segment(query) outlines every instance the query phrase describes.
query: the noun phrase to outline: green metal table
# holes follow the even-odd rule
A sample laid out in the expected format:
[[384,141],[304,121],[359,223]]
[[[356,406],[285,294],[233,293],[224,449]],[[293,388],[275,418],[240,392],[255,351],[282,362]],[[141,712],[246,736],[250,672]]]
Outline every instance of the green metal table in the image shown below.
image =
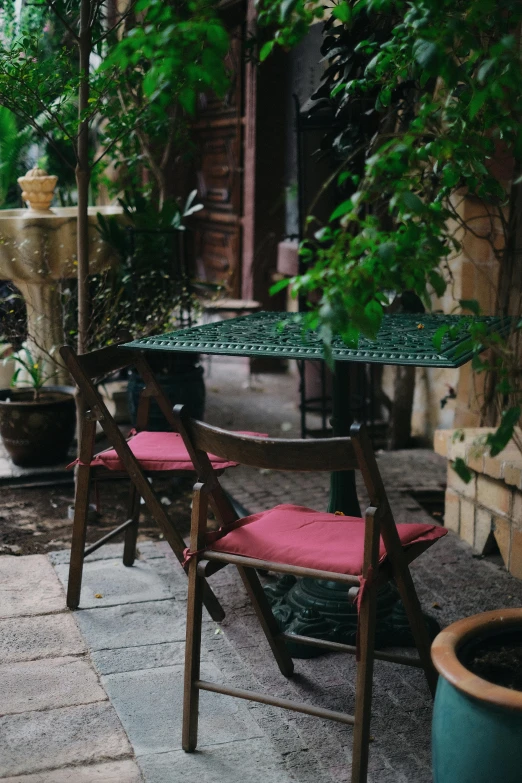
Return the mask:
[[[398,313],[385,315],[375,342],[361,336],[357,348],[347,347],[340,338],[334,338],[332,348],[334,367],[333,409],[332,424],[335,436],[348,436],[352,419],[346,402],[348,398],[350,362],[446,368],[459,368],[473,357],[473,347],[467,322],[462,316]],[[324,360],[322,341],[315,332],[305,332],[294,314],[283,312],[260,312],[248,315],[140,339],[127,343],[124,347],[154,351],[192,352],[253,357],[257,356],[292,359]],[[287,631],[305,635],[315,635],[349,644],[354,643],[357,622],[355,609],[346,601],[345,589],[337,583],[305,579],[295,582],[294,577],[283,577],[267,591],[272,602],[274,613]],[[413,644],[406,618],[394,586],[390,584],[384,587],[379,596],[377,644]],[[347,515],[361,516],[356,492],[354,471],[332,474],[328,511],[341,511]],[[475,319],[484,323],[489,332],[508,333],[511,323],[498,317],[481,316]],[[451,337],[445,334],[439,351],[434,348],[433,337],[442,324],[454,327]],[[319,650],[297,646],[290,653],[302,657],[317,655]]]

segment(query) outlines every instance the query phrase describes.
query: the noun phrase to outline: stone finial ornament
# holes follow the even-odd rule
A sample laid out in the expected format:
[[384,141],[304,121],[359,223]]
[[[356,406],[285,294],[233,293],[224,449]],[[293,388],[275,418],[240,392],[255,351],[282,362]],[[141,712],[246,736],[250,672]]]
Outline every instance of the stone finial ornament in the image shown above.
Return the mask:
[[52,201],[58,177],[53,175],[48,175],[46,171],[35,166],[22,177],[19,177],[17,181],[22,189],[22,197],[27,204],[30,210],[40,212],[50,212],[49,208]]

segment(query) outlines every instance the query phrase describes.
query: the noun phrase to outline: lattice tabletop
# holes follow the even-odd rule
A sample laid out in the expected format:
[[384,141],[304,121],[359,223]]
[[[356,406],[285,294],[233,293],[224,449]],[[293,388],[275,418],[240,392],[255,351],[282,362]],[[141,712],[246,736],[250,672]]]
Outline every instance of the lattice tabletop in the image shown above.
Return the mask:
[[[158,336],[145,337],[126,344],[121,347],[151,350],[183,351],[213,354],[272,357],[294,359],[324,359],[322,340],[314,331],[304,333],[294,314],[283,312],[260,312],[248,315],[171,332]],[[454,368],[462,365],[472,358],[473,353],[468,328],[461,315],[399,314],[386,314],[375,342],[361,336],[357,348],[348,348],[339,337],[333,340],[333,360],[386,364]],[[481,316],[475,319],[486,324],[489,332],[508,333],[511,323],[498,317]],[[452,339],[446,333],[439,352],[434,348],[433,337],[438,328],[445,324],[458,327],[458,335]]]

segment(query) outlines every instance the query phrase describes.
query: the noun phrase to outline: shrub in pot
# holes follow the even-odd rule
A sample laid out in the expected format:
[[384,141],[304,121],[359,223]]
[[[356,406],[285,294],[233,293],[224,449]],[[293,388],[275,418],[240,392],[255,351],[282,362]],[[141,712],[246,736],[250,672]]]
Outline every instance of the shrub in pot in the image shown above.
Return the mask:
[[[195,202],[197,193],[193,190],[183,205],[172,199],[165,200],[161,206],[135,192],[126,192],[124,199],[119,199],[127,220],[125,228],[111,217],[98,216],[99,230],[105,241],[112,245],[119,257],[119,263],[104,276],[93,278],[92,307],[98,314],[97,340],[102,344],[109,343],[116,333],[123,328],[140,335],[159,333],[191,325],[194,313],[198,312],[199,306],[194,280],[190,276],[184,239],[186,219],[203,207]],[[202,367],[197,353],[166,354],[161,351],[147,357],[160,384],[173,405],[180,403],[186,405],[191,416],[202,420],[205,406],[205,388]],[[143,382],[134,372],[129,375],[128,400],[131,423],[136,425],[136,413]],[[149,430],[165,430],[169,427],[156,403],[152,400],[148,425]],[[198,281],[198,287],[214,291],[217,286]]]
[[434,783],[519,783],[522,779],[522,609],[507,609],[488,612],[467,618],[451,625],[437,636],[432,647],[433,662],[440,675],[435,702],[432,734]]
[[[52,376],[44,374],[39,361],[34,358],[29,349],[25,348],[14,355],[19,366],[12,378],[10,388],[0,390],[0,435],[6,449],[14,464],[23,467],[41,467],[55,464],[65,460],[75,432],[75,401],[72,387],[54,386],[43,386]],[[18,382],[24,383],[28,388],[18,388],[14,386]],[[25,370],[24,379],[20,380]]]

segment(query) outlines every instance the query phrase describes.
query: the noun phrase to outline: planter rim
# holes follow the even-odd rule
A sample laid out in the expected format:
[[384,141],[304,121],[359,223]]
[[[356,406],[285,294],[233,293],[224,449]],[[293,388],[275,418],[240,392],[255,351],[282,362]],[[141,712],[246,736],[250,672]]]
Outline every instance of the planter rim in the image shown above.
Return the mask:
[[458,650],[467,642],[481,635],[490,636],[494,631],[522,628],[522,608],[510,608],[490,611],[471,616],[455,622],[439,633],[432,644],[431,653],[433,662],[439,674],[460,691],[471,697],[497,706],[522,712],[522,691],[518,691],[494,684],[475,675],[460,662],[457,656]]
[[[0,399],[0,406],[8,407],[14,405],[32,407],[36,406],[55,405],[58,403],[68,401],[72,398],[74,401],[74,387],[58,386],[54,387],[44,387],[43,395],[46,392],[63,395],[61,399],[45,400],[46,399],[34,400],[20,400],[12,399],[8,401]],[[14,395],[18,392],[29,393],[33,390],[29,387],[27,389],[6,387],[0,389],[0,396],[4,392],[9,392],[9,394]]]

